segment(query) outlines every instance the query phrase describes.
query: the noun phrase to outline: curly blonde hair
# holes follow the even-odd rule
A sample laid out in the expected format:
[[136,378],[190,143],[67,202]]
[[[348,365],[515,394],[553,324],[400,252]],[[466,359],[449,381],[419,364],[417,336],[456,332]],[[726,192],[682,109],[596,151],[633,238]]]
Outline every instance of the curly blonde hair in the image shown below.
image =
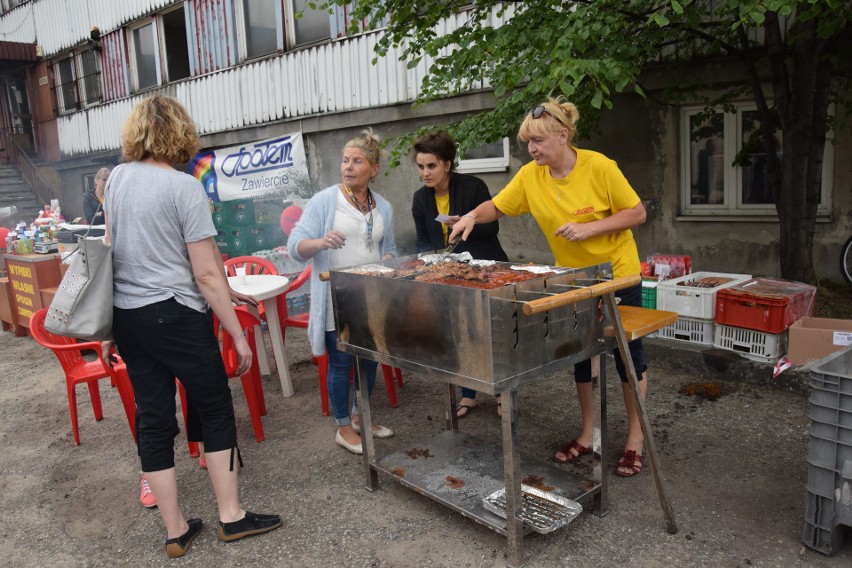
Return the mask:
[[192,119],[184,107],[178,100],[171,97],[156,95],[142,100],[133,109],[121,130],[122,156],[129,161],[137,161],[150,157],[176,165],[186,164],[200,150],[200,142]]
[[356,148],[361,150],[366,154],[372,166],[379,165],[381,153],[381,138],[377,135],[373,134],[372,129],[368,128],[361,132],[361,134],[350,140],[345,144],[344,149],[351,148]]
[[568,144],[570,144],[576,132],[576,124],[580,117],[577,107],[561,95],[555,98],[550,97],[539,105],[545,110],[535,119],[533,115],[533,110],[527,113],[519,129],[518,139],[525,144],[530,138],[544,136],[558,132],[564,128],[568,130]]

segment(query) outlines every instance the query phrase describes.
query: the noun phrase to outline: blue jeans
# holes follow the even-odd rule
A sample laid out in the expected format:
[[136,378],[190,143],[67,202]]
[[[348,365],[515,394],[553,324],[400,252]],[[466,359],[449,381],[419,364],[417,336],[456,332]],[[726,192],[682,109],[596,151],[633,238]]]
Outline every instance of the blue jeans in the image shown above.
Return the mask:
[[[351,417],[357,413],[358,373],[355,374],[354,382],[355,386],[351,414],[349,410],[349,379],[354,363],[354,355],[338,350],[336,345],[337,337],[337,331],[326,331],[325,338],[328,361],[327,388],[336,424],[341,427],[351,424]],[[368,381],[368,393],[372,393],[376,378],[377,362],[361,359]]]

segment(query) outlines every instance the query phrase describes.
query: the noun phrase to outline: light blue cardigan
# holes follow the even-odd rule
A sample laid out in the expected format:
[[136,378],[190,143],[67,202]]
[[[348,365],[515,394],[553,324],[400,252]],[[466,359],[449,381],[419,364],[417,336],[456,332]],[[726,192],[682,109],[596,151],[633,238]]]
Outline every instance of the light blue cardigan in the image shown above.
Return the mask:
[[[288,243],[289,254],[293,259],[303,262],[310,260],[298,254],[298,245],[302,240],[320,238],[332,229],[339,191],[338,185],[334,185],[319,192],[312,197],[305,208],[301,217],[289,236]],[[325,354],[325,323],[329,307],[326,301],[329,283],[319,280],[320,273],[329,271],[329,251],[323,250],[313,257],[310,294],[311,300],[309,317],[308,334],[313,354],[317,356]],[[381,257],[386,254],[397,255],[393,223],[393,209],[389,202],[376,193],[371,192],[384,224],[384,237],[379,243]]]

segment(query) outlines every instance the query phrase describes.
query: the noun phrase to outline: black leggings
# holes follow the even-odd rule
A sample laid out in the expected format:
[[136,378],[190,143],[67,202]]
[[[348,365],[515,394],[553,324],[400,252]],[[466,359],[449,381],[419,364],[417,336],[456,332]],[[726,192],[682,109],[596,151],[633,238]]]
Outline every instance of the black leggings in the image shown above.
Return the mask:
[[143,472],[159,471],[174,467],[174,439],[179,430],[176,417],[175,378],[179,378],[187,393],[187,438],[191,441],[204,441],[205,451],[213,452],[237,448],[236,427],[230,389],[216,338],[213,332],[211,315],[194,310],[170,299],[134,309],[114,308],[113,332],[118,350],[126,364],[133,387],[137,406],[136,421],[139,453]]
[[[638,339],[628,343],[631,356],[637,375],[637,380],[641,381],[647,368],[644,358],[644,350],[642,340]],[[620,305],[642,307],[642,288],[640,284],[635,286],[621,290],[614,295],[621,299]],[[575,382],[580,383],[590,383],[592,378],[590,359],[575,364]],[[623,383],[627,382],[627,375],[618,349],[614,349],[613,353],[615,359],[616,369]]]

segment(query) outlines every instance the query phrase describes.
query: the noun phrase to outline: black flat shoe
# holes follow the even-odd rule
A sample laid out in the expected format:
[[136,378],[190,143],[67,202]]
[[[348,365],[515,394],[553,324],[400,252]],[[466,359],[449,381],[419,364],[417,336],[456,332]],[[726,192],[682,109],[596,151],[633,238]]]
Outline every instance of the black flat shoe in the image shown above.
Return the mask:
[[283,524],[279,515],[267,515],[254,513],[246,511],[245,517],[237,521],[226,523],[220,521],[219,526],[218,535],[220,539],[227,542],[237,540],[242,538],[267,532],[275,529],[279,527]]
[[168,539],[165,545],[167,555],[171,558],[176,558],[181,557],[188,551],[193,540],[201,531],[203,524],[201,519],[195,518],[187,520],[188,530],[182,535],[176,538]]

